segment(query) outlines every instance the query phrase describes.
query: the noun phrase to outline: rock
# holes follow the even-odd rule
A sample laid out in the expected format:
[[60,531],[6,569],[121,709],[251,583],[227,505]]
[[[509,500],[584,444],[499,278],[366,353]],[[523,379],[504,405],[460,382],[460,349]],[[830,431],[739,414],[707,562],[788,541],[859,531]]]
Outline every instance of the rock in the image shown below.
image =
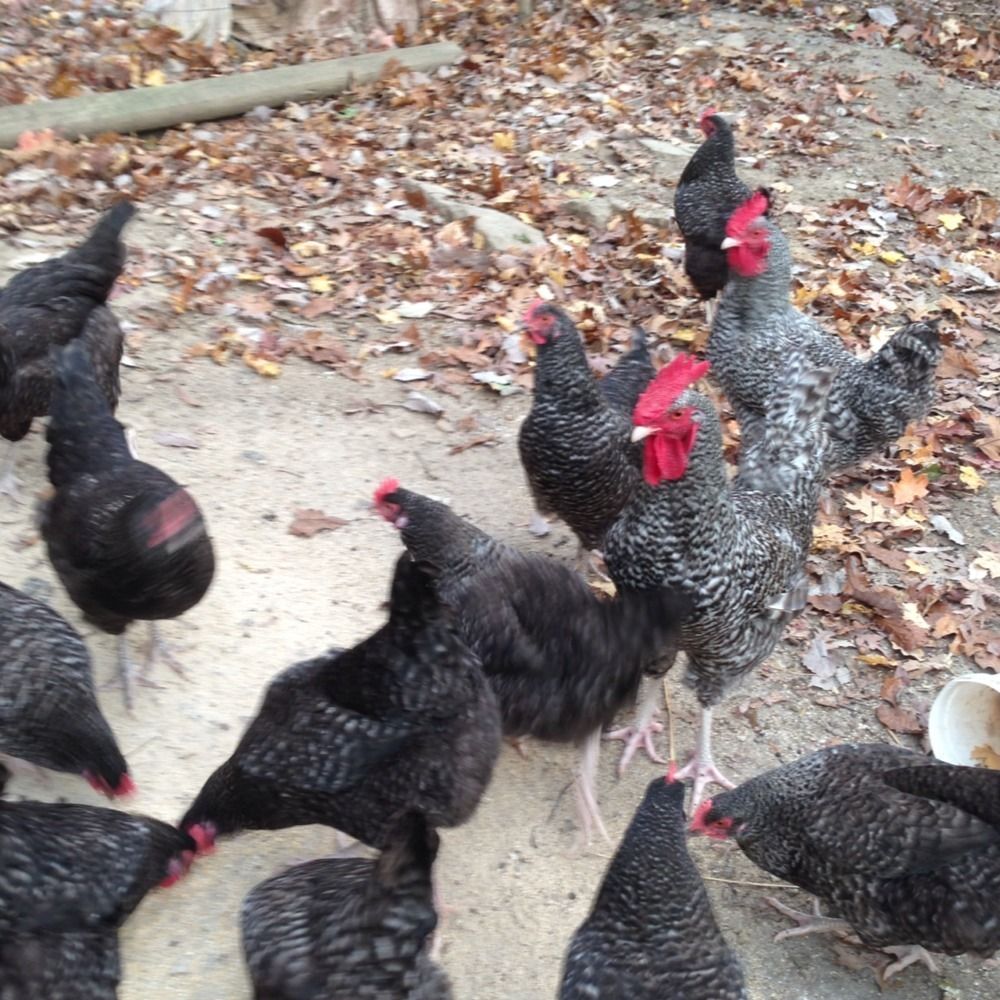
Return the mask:
[[493,250],[501,250],[546,244],[545,235],[539,230],[511,216],[493,209],[466,204],[455,199],[451,192],[441,186],[425,182],[408,179],[403,183],[407,190],[420,192],[426,200],[428,209],[432,210],[447,221],[468,218],[474,219],[474,227],[483,237],[487,246]]
[[689,159],[698,147],[683,143],[644,138],[638,141],[643,147],[657,155]]
[[606,229],[609,222],[615,213],[615,209],[607,199],[595,197],[579,197],[568,200],[563,207],[567,213],[579,219],[595,229],[602,231]]

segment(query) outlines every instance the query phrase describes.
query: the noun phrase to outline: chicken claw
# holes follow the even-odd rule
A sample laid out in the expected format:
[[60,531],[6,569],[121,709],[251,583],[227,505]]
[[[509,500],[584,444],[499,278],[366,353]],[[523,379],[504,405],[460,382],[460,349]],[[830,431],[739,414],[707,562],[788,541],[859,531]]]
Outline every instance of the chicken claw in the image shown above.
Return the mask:
[[936,974],[941,970],[928,951],[919,945],[895,945],[886,947],[881,950],[896,957],[896,961],[888,965],[881,973],[881,983],[885,983],[893,976],[915,962],[922,962],[930,972]]
[[605,734],[603,739],[610,740],[619,740],[625,743],[625,748],[620,759],[617,770],[619,777],[623,776],[629,764],[640,746],[652,762],[659,764],[668,763],[658,754],[653,741],[653,734],[663,731],[663,724],[651,719],[641,725],[638,716],[634,724]]
[[765,901],[772,907],[782,914],[796,921],[797,927],[789,928],[777,933],[774,938],[775,943],[793,937],[803,936],[816,933],[833,933],[852,932],[852,927],[847,921],[837,918],[831,918],[820,915],[818,908],[818,901],[814,903],[814,910],[811,914],[788,906],[774,897],[765,897]]

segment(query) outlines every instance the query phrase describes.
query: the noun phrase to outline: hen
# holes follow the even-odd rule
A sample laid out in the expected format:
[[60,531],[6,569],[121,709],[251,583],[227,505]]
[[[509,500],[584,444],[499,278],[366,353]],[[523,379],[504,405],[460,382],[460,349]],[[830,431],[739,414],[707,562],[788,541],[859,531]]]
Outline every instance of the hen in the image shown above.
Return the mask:
[[673,637],[685,608],[684,600],[658,586],[610,600],[595,593],[578,573],[549,557],[521,552],[487,535],[444,504],[402,488],[390,478],[375,493],[375,508],[400,530],[409,554],[433,577],[442,600],[454,609],[461,635],[477,655],[498,698],[505,735],[583,744],[583,754],[576,787],[583,831],[589,837],[592,824],[605,835],[594,791],[601,731],[636,694],[643,668]]
[[[176,618],[198,603],[207,591],[214,574],[214,554],[202,514],[190,494],[160,469],[135,459],[128,448],[122,425],[114,418],[96,382],[89,355],[82,345],[74,341],[59,354],[47,437],[49,477],[55,493],[42,509],[41,531],[57,574],[86,619],[106,632],[119,636],[119,654],[126,704],[131,705],[131,668],[124,633],[131,621]],[[151,656],[157,649],[175,669],[180,670],[158,638],[155,624],[151,624]]]
[[[633,440],[645,440],[643,483],[607,534],[605,556],[612,579],[622,591],[662,586],[681,589],[692,599],[692,610],[680,629],[679,646],[687,655],[687,682],[695,688],[702,714],[696,754],[678,777],[693,777],[695,803],[709,780],[729,784],[713,765],[710,740],[712,712],[726,692],[769,655],[787,624],[805,606],[806,580],[804,571],[821,484],[821,454],[824,441],[823,410],[830,383],[828,372],[812,370],[801,355],[791,355],[769,405],[762,436],[753,448],[744,448],[736,480],[728,481],[719,417],[712,402],[689,387],[710,367],[682,354],[663,369],[635,407]],[[623,764],[642,743],[652,755],[650,733],[655,702],[646,700],[633,729],[614,735],[628,737]]]
[[629,415],[639,395],[655,374],[642,331],[636,331],[631,349],[620,358],[614,369],[598,382],[590,370],[580,334],[564,310],[539,300],[526,312],[524,324],[537,349],[533,405],[518,434],[519,452],[536,508],[532,531],[542,535],[548,530],[543,515],[551,513],[561,518],[579,538],[582,548],[590,550],[600,547],[605,531],[629,497],[638,477],[638,458],[629,441],[630,426]]
[[683,804],[685,786],[671,775],[651,782],[602,881],[590,915],[573,935],[564,964],[560,1000],[661,1000],[675,997],[687,1000],[747,1000],[740,965],[723,938],[698,871],[687,850]]
[[945,764],[903,748],[880,744],[846,744],[819,751],[758,776],[703,803],[693,819],[691,830],[721,839],[734,838],[749,859],[767,871],[814,894],[828,906],[836,919],[814,918],[778,907],[804,925],[779,936],[852,929],[865,944],[886,950],[898,959],[883,972],[884,979],[917,960],[931,962],[925,949],[955,955],[969,952],[986,957],[1000,947],[1000,772]]
[[[0,802],[0,958],[0,995],[35,1000],[101,1000],[114,997],[118,977],[117,930],[151,888],[159,883],[170,884],[186,871],[195,845],[188,836],[163,822],[110,810],[77,805]],[[8,775],[0,767],[0,792]]]
[[725,251],[721,245],[726,236],[726,223],[731,215],[751,194],[749,187],[739,179],[735,171],[735,146],[732,127],[713,107],[702,112],[699,123],[705,139],[685,167],[677,186],[674,201],[675,218],[685,241],[684,269],[701,299],[705,300],[710,323],[711,311],[708,304],[726,285],[729,275],[729,268]]
[[456,633],[428,577],[404,554],[397,563],[391,589],[389,622],[349,651],[333,650],[317,658],[294,665],[271,682],[260,708],[233,754],[208,780],[180,824],[207,847],[217,836],[247,829],[277,829],[313,823],[328,824],[371,846],[383,848],[400,812],[419,809],[433,826],[458,826],[471,817],[490,779],[502,736],[496,702],[476,659]]
[[438,849],[438,836],[417,813],[405,815],[389,836],[385,850],[377,860],[323,859],[301,864],[258,885],[245,899],[242,916],[243,946],[257,1000],[450,1000],[452,993],[444,972],[430,959],[430,942],[438,920],[433,901],[432,868]]
[[790,304],[791,257],[787,240],[776,224],[765,216],[767,197],[757,193],[740,207],[729,220],[723,245],[727,249],[731,276],[712,327],[708,348],[714,374],[731,401],[745,441],[759,433],[770,395],[781,375],[787,356],[794,351],[805,352],[812,366],[830,369],[835,375],[826,410],[828,438],[827,471],[846,470],[885,448],[904,432],[908,424],[925,416],[933,400],[935,370],[942,352],[936,322],[911,323],[898,331],[875,355],[865,362],[851,354],[840,341]]
[[110,796],[130,794],[136,789],[115,738],[97,703],[88,651],[78,633],[50,607],[0,582],[0,752],[54,770],[81,774],[94,788]]
[[60,256],[17,273],[0,293],[0,435],[12,442],[0,475],[0,492],[15,493],[13,444],[27,435],[34,417],[48,414],[53,379],[50,350],[77,338],[85,345],[100,386],[112,412],[120,395],[119,370],[124,336],[106,301],[124,265],[125,249],[120,239],[122,229],[136,211],[128,201],[118,203],[105,215],[82,244]]

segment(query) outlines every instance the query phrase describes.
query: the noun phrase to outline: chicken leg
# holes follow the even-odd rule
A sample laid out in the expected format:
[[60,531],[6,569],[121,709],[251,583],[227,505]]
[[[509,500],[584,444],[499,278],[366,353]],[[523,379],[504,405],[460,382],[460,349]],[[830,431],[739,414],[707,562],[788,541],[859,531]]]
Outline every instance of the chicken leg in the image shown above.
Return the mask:
[[149,680],[147,675],[157,657],[163,659],[172,670],[182,677],[186,677],[185,671],[160,634],[158,624],[150,620],[149,646],[143,670],[138,672],[129,654],[126,636],[123,631],[118,638],[118,651],[119,667],[125,706],[130,712],[133,706],[132,691],[133,678],[148,687],[159,687],[155,683]]
[[579,768],[575,779],[578,815],[585,845],[589,846],[592,841],[592,833],[595,828],[608,843],[613,843],[604,825],[600,814],[595,787],[601,740],[601,731],[599,727],[582,742]]
[[543,515],[536,509],[533,512],[529,527],[530,533],[536,537],[544,537],[551,531],[551,527]]
[[644,679],[645,690],[641,697],[636,715],[631,725],[605,734],[604,740],[620,740],[626,744],[617,768],[619,777],[623,775],[636,751],[641,747],[653,763],[664,764],[668,763],[657,753],[653,740],[653,734],[663,731],[663,725],[654,719],[659,709],[660,684],[656,683],[651,684]]
[[847,921],[837,918],[826,917],[820,914],[818,900],[814,901],[813,913],[807,913],[788,906],[774,897],[765,897],[765,901],[781,914],[794,920],[798,926],[786,929],[777,933],[774,938],[775,943],[793,937],[819,933],[851,933],[853,929]]
[[690,809],[693,811],[700,804],[706,785],[715,783],[730,790],[736,786],[717,769],[712,758],[711,745],[712,707],[702,707],[699,733],[693,757],[677,775],[677,780],[695,779]]
[[915,945],[895,945],[886,947],[880,950],[896,957],[896,961],[892,962],[882,971],[881,980],[883,984],[896,974],[915,962],[922,962],[931,973],[937,974],[941,971],[933,958],[923,947]]

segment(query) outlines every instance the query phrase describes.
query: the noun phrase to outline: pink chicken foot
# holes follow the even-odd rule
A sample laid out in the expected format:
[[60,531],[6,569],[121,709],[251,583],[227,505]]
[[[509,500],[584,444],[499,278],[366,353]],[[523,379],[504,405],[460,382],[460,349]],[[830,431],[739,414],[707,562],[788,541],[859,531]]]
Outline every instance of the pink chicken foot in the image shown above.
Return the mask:
[[659,683],[646,683],[645,690],[641,697],[638,710],[632,723],[628,726],[604,734],[604,740],[619,740],[626,744],[617,768],[619,777],[623,776],[629,764],[637,751],[642,748],[652,762],[663,765],[667,763],[658,753],[653,741],[654,734],[663,731],[663,725],[654,718],[658,711],[660,688]]
[[696,809],[703,798],[705,787],[712,782],[728,789],[734,788],[735,784],[719,771],[713,760],[711,747],[712,707],[702,707],[699,733],[694,754],[689,762],[676,775],[677,780],[695,779],[690,809]]

